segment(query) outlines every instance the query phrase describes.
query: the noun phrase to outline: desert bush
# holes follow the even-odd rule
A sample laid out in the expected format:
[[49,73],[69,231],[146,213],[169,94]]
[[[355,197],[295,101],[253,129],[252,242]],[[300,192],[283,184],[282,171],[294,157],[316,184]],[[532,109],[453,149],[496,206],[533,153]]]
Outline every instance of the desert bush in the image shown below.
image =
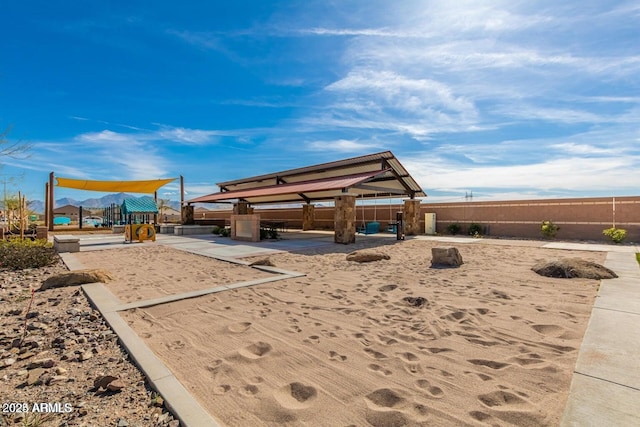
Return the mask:
[[551,238],[555,237],[560,228],[560,227],[555,224],[550,220],[546,220],[542,222],[541,227],[541,232],[544,237]]
[[607,236],[608,237],[615,243],[621,243],[626,237],[626,230],[624,229],[620,229],[613,227],[608,229],[603,230],[603,235]]
[[219,235],[222,237],[229,237],[231,233],[231,231],[230,229],[225,227],[226,228],[220,228],[220,230]]
[[214,226],[212,232],[213,234],[218,235],[220,234],[221,229],[222,228],[218,226]]
[[481,236],[482,230],[482,228],[480,224],[475,223],[471,223],[468,230],[468,234],[472,236]]
[[12,239],[0,241],[0,269],[20,270],[30,268],[38,268],[54,264],[59,258],[55,250],[52,245],[43,239],[32,241],[28,239],[23,239],[12,238]]
[[460,225],[456,223],[453,223],[447,226],[447,230],[451,235],[455,235],[459,233],[461,229],[461,227]]

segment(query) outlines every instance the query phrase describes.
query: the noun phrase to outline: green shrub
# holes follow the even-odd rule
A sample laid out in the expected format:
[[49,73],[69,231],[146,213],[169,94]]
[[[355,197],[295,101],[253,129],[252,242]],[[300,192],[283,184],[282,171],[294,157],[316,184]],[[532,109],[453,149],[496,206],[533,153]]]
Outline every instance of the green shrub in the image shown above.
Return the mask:
[[636,259],[639,265],[640,265],[640,252],[639,252],[634,255],[636,255]]
[[541,227],[541,232],[543,236],[547,238],[551,238],[555,237],[560,228],[560,227],[555,224],[550,220],[546,220],[542,222]]
[[461,227],[460,225],[456,223],[453,223],[447,226],[447,230],[451,235],[455,235],[459,233],[461,229]]
[[477,237],[481,236],[482,228],[480,224],[475,223],[471,223],[468,230],[468,234],[472,236]]
[[219,235],[222,237],[229,237],[231,233],[231,232],[230,228],[226,228],[220,228],[220,230]]
[[219,235],[221,230],[222,229],[218,226],[214,226],[212,232],[214,234]]
[[626,230],[624,229],[618,229],[614,227],[611,228],[603,230],[603,235],[607,236],[608,237],[615,243],[621,243],[626,237]]
[[260,238],[261,240],[268,239],[278,239],[279,236],[277,230],[273,229],[269,229],[261,228],[260,231]]
[[12,239],[0,241],[0,269],[20,270],[30,268],[38,268],[54,264],[59,258],[55,250],[52,245],[43,239],[32,241],[28,239],[23,240],[14,238]]

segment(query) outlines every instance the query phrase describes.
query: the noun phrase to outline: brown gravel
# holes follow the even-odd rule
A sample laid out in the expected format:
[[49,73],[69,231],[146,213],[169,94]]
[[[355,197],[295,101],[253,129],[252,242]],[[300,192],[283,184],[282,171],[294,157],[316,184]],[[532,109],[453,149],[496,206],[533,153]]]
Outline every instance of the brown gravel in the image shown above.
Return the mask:
[[163,400],[148,387],[143,375],[130,360],[119,344],[116,336],[97,311],[91,307],[79,286],[75,286],[34,292],[31,303],[32,289],[38,289],[44,280],[53,275],[68,271],[61,261],[49,267],[19,271],[0,270],[0,406],[0,426],[105,426],[132,427],[141,426],[176,427],[180,424],[164,407]]

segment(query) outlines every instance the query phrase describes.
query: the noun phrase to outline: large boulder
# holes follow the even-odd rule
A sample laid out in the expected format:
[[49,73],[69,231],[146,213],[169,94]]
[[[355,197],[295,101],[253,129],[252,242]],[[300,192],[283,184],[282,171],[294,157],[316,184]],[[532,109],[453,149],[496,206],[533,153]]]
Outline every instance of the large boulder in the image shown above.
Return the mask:
[[347,254],[346,259],[348,261],[352,261],[362,263],[366,262],[370,262],[382,260],[386,260],[391,259],[389,255],[383,253],[372,251],[366,251],[360,250],[362,251],[355,251]]
[[105,283],[113,279],[113,278],[108,271],[100,269],[87,269],[83,270],[78,270],[51,276],[44,281],[39,289],[41,291],[48,289],[69,286],[74,286],[83,284],[100,282]]
[[432,256],[431,267],[437,268],[448,267],[458,267],[463,264],[462,258],[457,248],[453,247],[433,247],[432,250]]
[[561,278],[583,278],[599,280],[604,279],[618,278],[617,274],[611,270],[599,264],[578,258],[567,258],[546,262],[539,262],[532,267],[532,270],[538,274],[546,277]]

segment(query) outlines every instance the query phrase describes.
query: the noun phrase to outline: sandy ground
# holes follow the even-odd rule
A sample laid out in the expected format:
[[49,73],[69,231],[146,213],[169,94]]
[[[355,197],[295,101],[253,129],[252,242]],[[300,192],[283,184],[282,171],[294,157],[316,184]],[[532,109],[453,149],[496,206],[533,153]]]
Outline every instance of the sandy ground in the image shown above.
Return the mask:
[[[122,313],[126,320],[213,416],[226,426],[394,426],[507,425],[528,426],[559,425],[577,356],[599,282],[585,279],[554,279],[542,277],[529,270],[537,261],[576,256],[603,264],[605,255],[600,253],[477,244],[457,245],[466,264],[456,269],[430,269],[431,247],[442,244],[411,239],[376,247],[392,259],[363,264],[345,261],[345,254],[364,245],[332,246],[303,253],[285,253],[270,256],[276,266],[308,274],[305,276]],[[208,264],[195,255],[170,250],[171,261],[158,257],[150,259],[144,274],[131,275],[125,261],[142,248],[123,251],[102,251],[98,254],[81,253],[79,257],[88,267],[105,266],[131,286],[130,295],[123,289],[114,289],[122,299],[148,297],[146,287],[171,286],[174,293],[183,285],[187,291],[200,281]],[[214,270],[231,272],[237,267],[227,264]],[[244,273],[234,281],[247,280]]]
[[121,302],[126,303],[172,295],[179,293],[204,289],[250,280],[273,277],[273,274],[248,267],[234,264],[199,255],[185,255],[184,251],[160,245],[142,245],[116,250],[80,252],[74,255],[82,264],[91,268],[102,268],[113,274],[115,280],[105,285]]

